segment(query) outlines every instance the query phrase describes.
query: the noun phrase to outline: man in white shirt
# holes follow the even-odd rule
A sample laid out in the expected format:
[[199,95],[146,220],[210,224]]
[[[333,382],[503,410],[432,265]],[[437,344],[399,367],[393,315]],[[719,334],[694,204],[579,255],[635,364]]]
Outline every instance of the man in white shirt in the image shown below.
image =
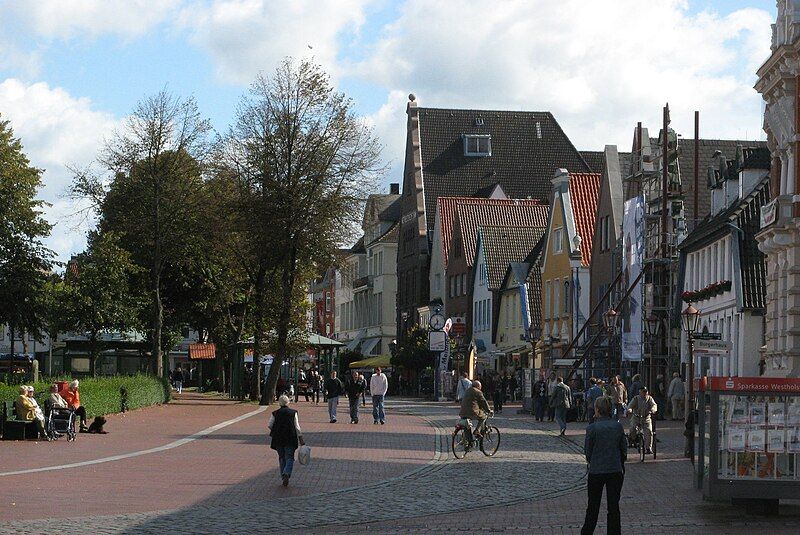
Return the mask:
[[381,425],[385,424],[384,398],[388,389],[388,380],[386,376],[382,371],[381,368],[376,368],[374,373],[370,379],[370,391],[372,395],[374,425],[378,425],[379,421]]
[[466,392],[472,385],[472,381],[468,377],[467,371],[463,371],[460,378],[457,386],[456,397],[456,402],[460,403],[464,396]]
[[685,393],[685,387],[679,373],[675,372],[672,380],[668,388],[667,397],[670,399],[672,407],[672,420],[683,420],[683,409]]

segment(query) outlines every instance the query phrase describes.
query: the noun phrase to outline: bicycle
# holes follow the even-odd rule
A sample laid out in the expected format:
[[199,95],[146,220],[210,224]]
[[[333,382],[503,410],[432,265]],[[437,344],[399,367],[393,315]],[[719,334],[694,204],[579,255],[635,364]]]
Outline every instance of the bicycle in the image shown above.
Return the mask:
[[[640,462],[644,462],[645,458],[647,454],[645,446],[645,442],[643,429],[644,429],[640,418],[634,428],[632,433],[628,437],[629,447],[636,447],[640,458]],[[657,457],[657,441],[655,423],[653,423],[652,436],[652,453],[654,461]]]
[[470,420],[466,418],[468,425],[464,425],[460,419],[457,423],[451,437],[451,448],[454,456],[458,459],[463,459],[468,452],[472,450],[477,442],[479,448],[485,456],[490,457],[494,456],[499,449],[500,441],[500,432],[497,427],[484,424],[481,434],[476,438],[473,432],[472,424]]

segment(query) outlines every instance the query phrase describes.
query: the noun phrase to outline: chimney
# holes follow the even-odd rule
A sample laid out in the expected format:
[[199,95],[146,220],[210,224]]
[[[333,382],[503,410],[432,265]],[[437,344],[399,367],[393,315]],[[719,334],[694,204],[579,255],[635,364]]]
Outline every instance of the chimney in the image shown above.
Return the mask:
[[400,187],[399,183],[390,183],[390,194],[396,195],[400,195],[399,185]]

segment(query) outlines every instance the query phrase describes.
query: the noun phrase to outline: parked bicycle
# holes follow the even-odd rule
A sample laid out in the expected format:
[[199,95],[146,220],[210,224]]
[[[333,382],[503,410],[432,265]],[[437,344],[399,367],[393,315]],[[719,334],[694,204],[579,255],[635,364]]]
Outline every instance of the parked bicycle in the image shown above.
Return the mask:
[[457,459],[463,459],[469,451],[473,450],[477,442],[478,447],[486,456],[490,457],[495,455],[499,448],[500,442],[500,432],[497,427],[488,425],[488,420],[481,430],[478,430],[478,435],[476,438],[472,423],[469,419],[462,419],[458,421],[452,434],[451,444],[452,452]]

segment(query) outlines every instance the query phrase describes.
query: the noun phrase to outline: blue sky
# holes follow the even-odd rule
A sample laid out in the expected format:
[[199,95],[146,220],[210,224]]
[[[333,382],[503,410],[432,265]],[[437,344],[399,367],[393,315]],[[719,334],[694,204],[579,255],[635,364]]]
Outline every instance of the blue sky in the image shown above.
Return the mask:
[[774,0],[535,0],[507,2],[392,0],[206,0],[193,2],[186,0],[36,0],[29,2],[0,0],[0,116],[10,119],[34,163],[45,170],[44,198],[54,204],[47,214],[57,225],[49,242],[62,260],[83,248],[86,226],[70,216],[77,208],[62,196],[70,177],[66,165],[89,165],[103,142],[141,97],[166,87],[178,95],[193,95],[218,130],[224,131],[232,119],[238,99],[258,71],[270,72],[284,55],[312,56],[326,68],[339,88],[353,98],[356,110],[373,124],[391,169],[383,182],[400,180],[407,94],[414,91],[422,106],[550,110],[579,149],[600,150],[610,142],[627,151],[636,120],[657,129],[660,107],[669,99],[676,129],[690,135],[692,111],[700,109],[703,137],[762,139],[760,97],[752,90],[757,66],[769,56],[769,25],[775,18]]

